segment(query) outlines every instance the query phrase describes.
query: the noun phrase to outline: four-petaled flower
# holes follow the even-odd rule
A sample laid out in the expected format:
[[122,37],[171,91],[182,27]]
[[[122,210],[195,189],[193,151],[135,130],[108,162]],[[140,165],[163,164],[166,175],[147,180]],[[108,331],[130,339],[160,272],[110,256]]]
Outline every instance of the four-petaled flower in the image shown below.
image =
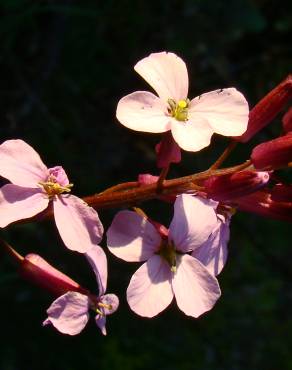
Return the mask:
[[165,52],[151,54],[137,63],[134,68],[150,85],[157,93],[159,97],[150,92],[138,91],[126,96],[119,101],[117,108],[117,118],[124,126],[137,131],[159,133],[171,130],[174,139],[181,148],[188,151],[198,151],[210,144],[211,136],[215,133],[226,136],[241,136],[247,129],[249,111],[247,102],[243,95],[234,88],[230,88],[213,91],[203,94],[191,100],[188,99],[188,75],[186,66],[182,59],[173,53]]
[[23,219],[30,218],[43,211],[48,207],[49,203],[53,204],[55,222],[61,237],[67,248],[83,253],[89,250],[101,241],[103,233],[103,227],[96,211],[79,198],[73,195],[69,194],[72,186],[69,182],[66,174],[62,167],[58,166],[48,169],[34,149],[22,140],[9,140],[0,145],[0,175],[9,180],[11,184],[4,185],[0,190],[0,227],[5,227],[11,223]]
[[95,320],[97,325],[101,330],[102,334],[106,336],[106,316],[112,314],[117,310],[119,303],[118,297],[113,294],[105,294],[107,282],[107,261],[103,250],[99,247],[93,247],[90,251],[85,254],[95,274],[99,289],[99,295],[83,294],[76,291],[69,291],[64,294],[55,300],[47,310],[48,317],[43,323],[43,325],[51,324],[59,331],[64,334],[75,335],[81,332],[89,320],[89,309],[92,309],[96,313]]
[[169,230],[158,226],[152,221],[148,221],[146,217],[131,211],[121,211],[115,217],[107,233],[108,247],[113,254],[126,261],[146,261],[133,275],[127,290],[127,300],[132,310],[141,316],[152,317],[156,315],[167,307],[175,296],[179,308],[187,315],[197,317],[212,308],[221,294],[217,279],[214,277],[221,271],[226,259],[226,245],[229,237],[228,232],[228,222],[222,224],[222,219],[218,219],[215,210],[216,202],[185,194],[177,197],[174,207],[174,215]]

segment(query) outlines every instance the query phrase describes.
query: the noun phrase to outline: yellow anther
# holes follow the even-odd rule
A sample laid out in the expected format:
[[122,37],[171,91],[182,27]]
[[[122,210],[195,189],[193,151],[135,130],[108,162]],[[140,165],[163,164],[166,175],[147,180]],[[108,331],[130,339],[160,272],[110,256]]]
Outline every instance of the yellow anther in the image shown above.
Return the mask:
[[176,273],[177,269],[176,266],[171,266],[171,271],[172,273]]
[[49,181],[45,182],[39,182],[39,186],[40,184],[48,195],[50,197],[61,194],[65,192],[70,192],[73,185],[74,184],[69,184],[65,186],[61,186],[61,185],[55,182]]
[[178,107],[182,109],[186,108],[187,106],[187,102],[184,100],[179,100],[178,103]]
[[106,308],[110,310],[112,310],[112,308],[113,308],[111,304],[105,304],[101,302],[99,302],[98,305],[100,307]]

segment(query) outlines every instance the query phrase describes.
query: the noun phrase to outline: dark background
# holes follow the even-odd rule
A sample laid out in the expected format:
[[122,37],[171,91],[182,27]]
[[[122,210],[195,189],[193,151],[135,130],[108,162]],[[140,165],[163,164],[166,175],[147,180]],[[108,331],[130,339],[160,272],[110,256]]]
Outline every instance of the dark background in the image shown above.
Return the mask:
[[[74,187],[74,194],[81,196],[91,194],[123,181],[135,180],[138,173],[156,173],[154,147],[160,136],[134,132],[122,127],[114,117],[118,99],[138,89],[149,90],[148,85],[132,70],[135,63],[152,52],[167,50],[175,52],[186,61],[190,77],[190,98],[214,89],[234,86],[243,92],[252,106],[291,72],[291,2],[270,0],[132,1],[46,1],[0,0],[0,116],[2,141],[19,137],[34,147],[48,166],[63,165]],[[189,318],[179,311],[174,303],[156,318],[150,320],[141,318],[130,311],[125,298],[125,291],[131,275],[139,265],[121,262],[109,254],[109,292],[118,293],[121,303],[119,311],[108,319],[108,337],[103,337],[92,320],[78,337],[63,336],[51,327],[42,328],[41,324],[53,297],[19,278],[11,261],[2,254],[0,268],[0,370],[58,370],[101,369],[146,370],[150,369],[173,370],[231,370],[292,369],[292,334],[291,242],[289,224],[245,214],[236,214],[232,222],[229,260],[219,279],[222,290],[222,297],[212,311],[197,320]],[[83,257],[65,250],[53,223],[43,223],[13,226],[1,232],[1,236],[11,243],[20,253],[36,252],[70,276],[93,290],[97,289],[93,275]],[[214,137],[210,147],[197,154],[184,153],[183,162],[171,170],[170,177],[185,175],[207,168],[227,145],[227,138]],[[228,164],[239,163],[248,158],[251,148],[257,143],[276,136],[281,132],[280,117],[248,144],[239,146]],[[153,218],[168,224],[172,211],[169,205],[158,202],[150,202],[142,206]],[[116,210],[99,212],[106,229]]]

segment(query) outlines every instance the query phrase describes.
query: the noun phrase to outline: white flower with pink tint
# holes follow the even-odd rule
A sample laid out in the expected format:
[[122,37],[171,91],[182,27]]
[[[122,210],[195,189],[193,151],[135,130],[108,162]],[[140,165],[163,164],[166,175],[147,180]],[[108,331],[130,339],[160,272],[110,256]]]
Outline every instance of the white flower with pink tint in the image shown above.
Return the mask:
[[89,309],[93,310],[96,314],[95,319],[97,325],[100,329],[103,335],[106,335],[106,316],[112,314],[117,310],[119,303],[118,297],[113,294],[105,294],[107,283],[107,262],[106,257],[103,251],[100,247],[93,247],[90,251],[85,254],[95,274],[99,289],[99,295],[97,296],[87,293],[87,294],[72,290],[67,292],[55,300],[47,310],[48,317],[43,323],[43,325],[51,324],[59,331],[64,334],[75,335],[81,332],[89,320]]
[[[214,207],[214,202],[185,194],[177,197],[174,207],[174,215],[168,230],[164,228],[158,228],[157,224],[149,221],[141,215],[131,211],[121,211],[115,217],[107,233],[108,247],[113,254],[126,261],[139,262],[147,261],[133,274],[127,290],[127,300],[132,310],[141,316],[152,317],[156,315],[167,307],[175,296],[178,306],[186,315],[197,317],[212,308],[221,294],[219,285],[212,268],[212,262],[200,248],[205,242],[206,251],[213,251],[215,244],[212,235],[217,235],[218,219]],[[214,258],[221,258],[222,254],[213,253]]]
[[173,53],[165,52],[151,54],[137,63],[133,69],[144,78],[156,92],[158,96],[146,91],[138,91],[126,96],[119,101],[117,108],[117,118],[124,126],[137,131],[156,133],[161,133],[171,130],[174,139],[181,148],[188,151],[198,151],[210,144],[211,136],[215,133],[226,136],[241,136],[247,129],[249,111],[247,102],[243,95],[234,88],[221,89],[203,94],[193,99],[188,99],[188,74],[186,66],[182,59]]
[[0,175],[8,180],[12,183],[3,186],[0,190],[0,227],[4,227],[16,221],[32,217],[43,211],[52,203],[54,212],[55,222],[61,237],[67,248],[83,253],[89,250],[101,241],[103,233],[103,227],[95,210],[87,205],[83,200],[69,193],[73,185],[70,184],[66,174],[62,167],[58,166],[49,169],[45,166],[37,152],[30,146],[22,140],[9,140],[0,145]]

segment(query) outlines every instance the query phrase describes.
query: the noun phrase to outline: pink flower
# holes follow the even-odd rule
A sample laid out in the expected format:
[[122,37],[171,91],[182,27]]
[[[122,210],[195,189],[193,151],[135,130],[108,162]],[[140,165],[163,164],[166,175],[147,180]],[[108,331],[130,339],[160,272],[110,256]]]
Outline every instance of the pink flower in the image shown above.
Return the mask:
[[[213,253],[217,243],[210,239],[213,232],[217,235],[218,221],[214,208],[215,202],[185,194],[177,197],[174,207],[174,215],[169,230],[160,227],[160,233],[157,223],[151,222],[137,213],[129,211],[121,211],[115,217],[107,233],[108,247],[113,254],[126,261],[146,261],[133,275],[127,290],[127,300],[132,310],[141,316],[152,317],[156,315],[167,307],[175,296],[179,308],[187,315],[197,317],[212,308],[221,294],[218,282],[214,275],[221,269],[222,261],[219,268],[215,267],[216,263],[212,263],[212,258],[225,258],[219,253]],[[205,243],[205,250],[199,248]],[[213,257],[207,258],[210,252]],[[226,244],[228,238],[224,236]]]
[[64,334],[75,335],[81,332],[89,320],[89,309],[92,309],[96,313],[95,320],[97,325],[101,330],[102,334],[106,336],[106,315],[112,314],[117,310],[119,303],[118,297],[113,294],[105,294],[107,282],[107,262],[106,257],[103,251],[100,247],[93,247],[90,251],[85,254],[95,274],[99,288],[99,296],[95,296],[90,294],[81,293],[79,288],[67,292],[55,300],[47,310],[48,317],[43,323],[43,325],[51,324],[59,331]]
[[150,92],[138,91],[126,96],[119,101],[117,108],[117,118],[124,126],[137,131],[159,133],[171,130],[174,139],[181,148],[188,151],[198,151],[210,144],[212,134],[216,133],[226,136],[238,136],[243,134],[247,128],[248,120],[248,104],[243,95],[234,88],[222,89],[203,94],[191,100],[188,99],[188,75],[185,62],[173,53],[162,52],[152,54],[138,62],[134,68],[151,86],[157,93],[159,97]]
[[54,212],[55,222],[61,237],[67,248],[83,253],[89,250],[100,242],[103,234],[103,227],[95,210],[87,205],[83,200],[69,193],[73,185],[69,183],[67,176],[63,168],[59,166],[48,169],[44,164],[38,154],[28,144],[21,140],[9,140],[0,145],[0,175],[9,180],[11,184],[4,185],[0,190],[0,227],[5,227],[15,221],[32,217],[46,209],[50,203],[52,203]]

